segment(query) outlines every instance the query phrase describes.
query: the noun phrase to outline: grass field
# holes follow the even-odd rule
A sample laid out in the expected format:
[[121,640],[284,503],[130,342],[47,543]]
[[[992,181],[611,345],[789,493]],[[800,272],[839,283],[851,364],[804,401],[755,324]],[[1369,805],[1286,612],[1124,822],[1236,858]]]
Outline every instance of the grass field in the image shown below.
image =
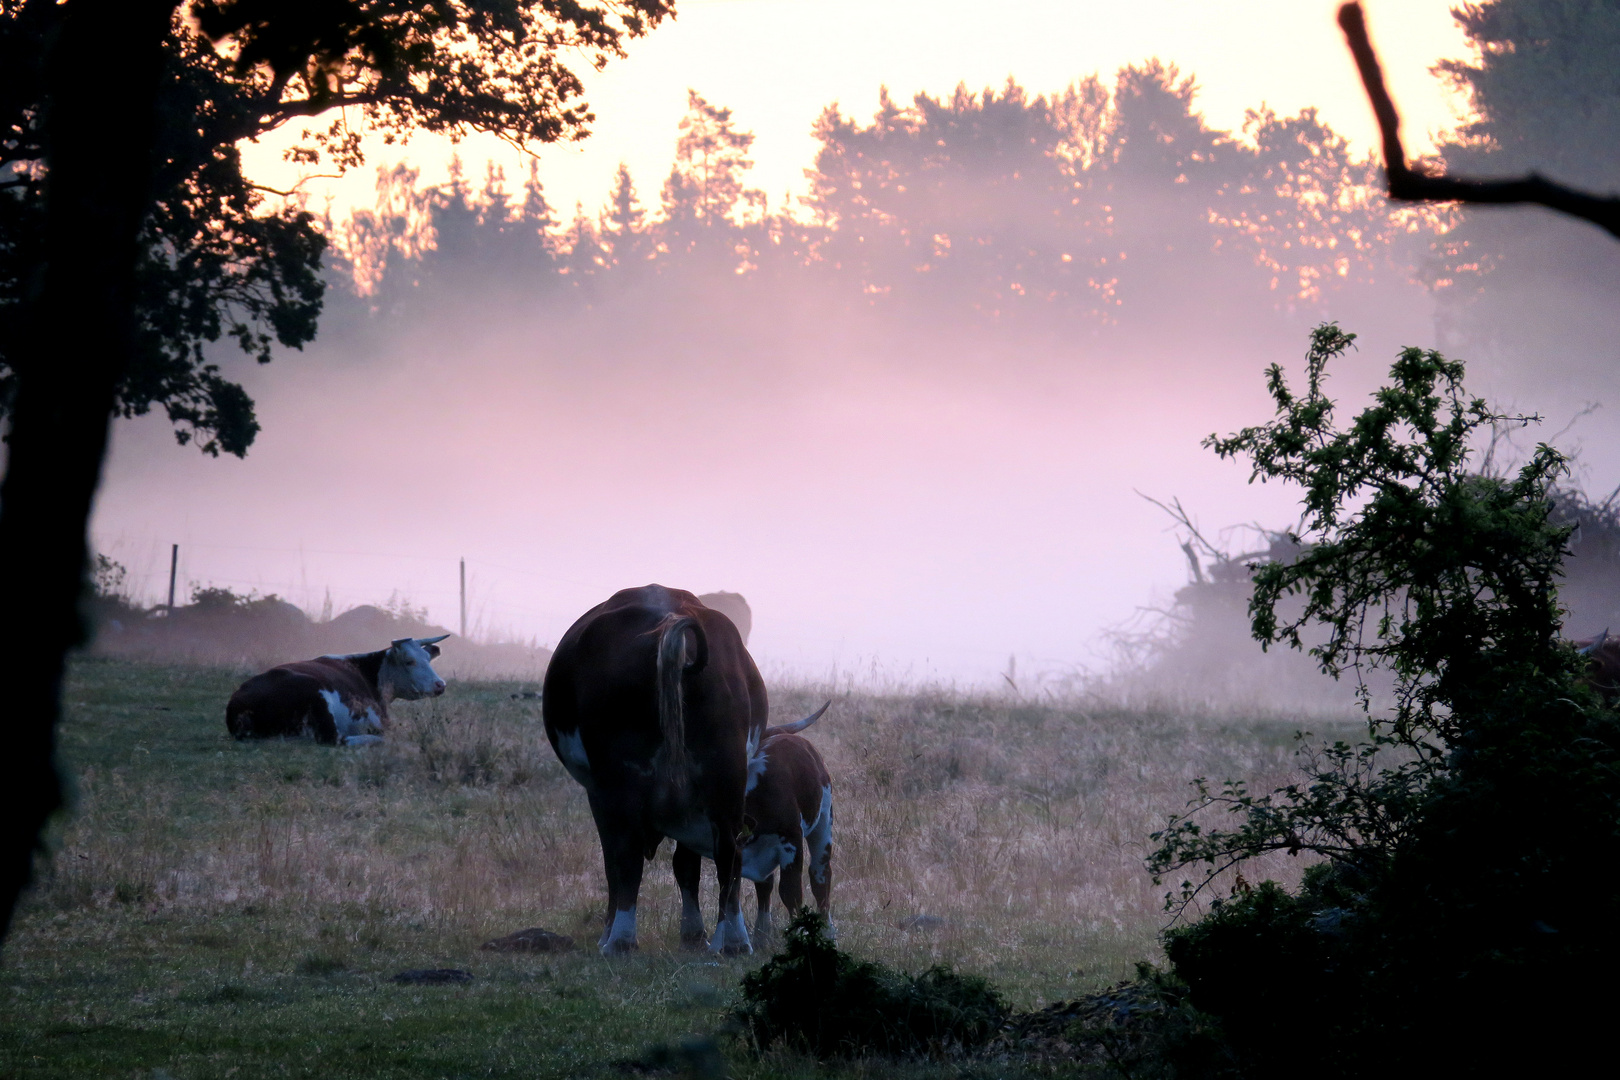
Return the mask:
[[[640,955],[607,962],[594,953],[605,889],[585,797],[552,757],[535,701],[513,684],[454,684],[441,700],[400,704],[389,745],[345,751],[298,742],[236,744],[224,733],[223,703],[244,673],[80,659],[71,671],[60,743],[77,804],[55,831],[52,858],[5,948],[0,973],[0,1076],[36,1078],[475,1077],[615,1076],[646,1073],[649,1048],[719,1031],[743,972],[763,961],[697,958],[676,949],[678,909],[665,847],[643,881]],[[1135,961],[1156,958],[1162,893],[1141,870],[1147,834],[1184,803],[1191,776],[1281,778],[1291,764],[1293,722],[937,693],[878,695],[791,686],[777,690],[773,716],[789,718],[833,695],[831,712],[812,732],[835,779],[834,909],[842,948],[912,970],[942,961],[991,977],[1021,1009],[1075,996],[1128,975]],[[735,1038],[717,1042],[731,1076],[1049,1075],[1061,1066],[1007,1060],[823,1065],[783,1050],[756,1057]],[[510,956],[478,951],[480,941],[534,925],[573,935],[585,948],[561,956]],[[395,986],[390,977],[406,968],[465,968],[475,977],[462,986]],[[916,913],[940,916],[941,929],[905,932],[897,926]]]

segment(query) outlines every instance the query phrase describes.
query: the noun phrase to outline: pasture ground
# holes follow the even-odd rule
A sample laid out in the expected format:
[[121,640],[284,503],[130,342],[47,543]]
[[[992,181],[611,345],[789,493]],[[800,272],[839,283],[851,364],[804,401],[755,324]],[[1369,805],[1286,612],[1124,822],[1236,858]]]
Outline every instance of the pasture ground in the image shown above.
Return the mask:
[[[21,1078],[518,1077],[647,1075],[649,1048],[719,1031],[751,959],[721,961],[680,953],[667,843],[643,881],[640,955],[609,962],[593,952],[604,893],[596,841],[583,794],[559,767],[545,739],[533,684],[454,684],[441,700],[397,705],[395,732],[387,746],[341,751],[298,741],[236,744],[224,732],[223,703],[245,672],[79,659],[67,686],[61,755],[76,787],[74,811],[56,826],[51,856],[0,960],[0,1076]],[[1162,895],[1141,869],[1147,835],[1185,802],[1191,776],[1249,776],[1264,784],[1290,771],[1295,721],[939,692],[881,695],[811,686],[777,688],[772,717],[790,720],[832,695],[833,708],[811,733],[835,777],[834,915],[842,948],[912,971],[940,961],[989,976],[1021,1010],[1080,995],[1129,975],[1135,961],[1157,959]],[[1064,1064],[983,1059],[823,1064],[781,1049],[760,1056],[723,1034],[717,1045],[732,1076],[1077,1076]],[[478,951],[479,942],[533,925],[573,935],[585,947],[571,955],[513,956]],[[389,980],[400,970],[439,967],[472,971],[467,986],[399,986]],[[944,920],[932,931],[898,929],[918,913]],[[1353,736],[1353,717],[1324,722]]]

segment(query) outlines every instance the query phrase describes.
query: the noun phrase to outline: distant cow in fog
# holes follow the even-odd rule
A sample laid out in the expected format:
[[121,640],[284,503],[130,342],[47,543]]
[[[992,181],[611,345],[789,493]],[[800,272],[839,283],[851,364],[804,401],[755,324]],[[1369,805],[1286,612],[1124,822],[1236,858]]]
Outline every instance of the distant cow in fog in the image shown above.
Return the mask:
[[[791,916],[803,905],[803,878],[807,870],[817,909],[826,916],[830,904],[831,867],[832,788],[828,772],[813,744],[796,734],[813,724],[829,707],[825,704],[815,714],[793,723],[767,728],[749,764],[744,820],[747,832],[742,853],[742,876],[755,883],[758,908],[753,935],[767,938],[773,931],[770,902],[777,871],[781,870],[780,895]],[[701,854],[685,844],[677,843],[672,865],[682,897],[681,941],[684,947],[700,947],[705,943],[704,926],[698,900],[701,871]]]
[[751,631],[751,609],[744,597],[739,593],[719,591],[711,593],[701,594],[696,598],[703,605],[724,615],[735,625],[746,647]]
[[245,681],[230,698],[226,712],[227,728],[236,739],[311,736],[322,744],[355,746],[378,742],[389,723],[387,703],[395,698],[412,700],[444,693],[445,683],[432,669],[432,660],[441,653],[437,643],[450,635],[428,638],[400,638],[381,651],[324,657],[281,665]]

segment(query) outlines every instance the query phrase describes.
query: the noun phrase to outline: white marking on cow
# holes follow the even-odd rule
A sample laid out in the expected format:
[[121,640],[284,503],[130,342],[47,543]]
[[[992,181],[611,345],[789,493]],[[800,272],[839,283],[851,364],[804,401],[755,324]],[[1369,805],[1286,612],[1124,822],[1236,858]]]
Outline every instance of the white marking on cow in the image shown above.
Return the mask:
[[768,755],[762,750],[751,752],[748,759],[747,776],[745,794],[751,793],[766,773],[768,765]]
[[711,953],[734,952],[753,953],[747,930],[739,907],[738,911],[729,916],[722,918],[718,924],[710,948]]
[[780,867],[791,865],[797,853],[796,846],[775,833],[758,835],[750,840],[743,849],[743,856],[741,873],[744,878],[757,883],[765,880]]
[[819,811],[815,821],[802,823],[810,872],[814,881],[820,883],[826,881],[831,842],[832,814],[832,792],[830,786],[824,786]]
[[318,691],[321,698],[325,701],[328,713],[333,723],[338,744],[342,745],[350,734],[359,734],[353,716],[337,691],[328,689]]
[[592,786],[590,762],[585,750],[580,732],[576,728],[575,732],[558,732],[557,750],[567,771],[575,780],[588,789]]
[[382,726],[378,710],[373,706],[367,706],[365,711],[356,716],[336,690],[318,690],[334,726],[337,745],[344,746],[368,745],[381,741]]
[[627,909],[620,910],[615,913],[613,922],[601,945],[601,951],[604,955],[613,953],[621,948],[633,947],[637,944],[636,927],[636,907],[632,906]]

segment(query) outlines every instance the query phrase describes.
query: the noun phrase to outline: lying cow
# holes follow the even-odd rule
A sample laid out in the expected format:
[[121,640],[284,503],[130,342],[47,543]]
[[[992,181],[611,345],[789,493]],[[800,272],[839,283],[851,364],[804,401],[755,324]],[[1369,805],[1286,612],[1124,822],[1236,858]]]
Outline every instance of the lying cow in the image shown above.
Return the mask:
[[[796,734],[814,723],[828,708],[825,704],[815,714],[794,723],[767,728],[749,766],[744,821],[747,833],[742,852],[741,876],[755,883],[758,903],[754,937],[769,937],[773,931],[770,902],[777,870],[781,870],[780,895],[791,917],[803,904],[803,876],[808,867],[811,891],[819,911],[826,916],[830,903],[832,796],[829,774],[813,744]],[[677,844],[672,865],[682,897],[681,942],[685,948],[702,948],[706,943],[698,895],[701,867],[701,854],[685,844]]]
[[432,669],[432,660],[441,653],[437,643],[450,635],[427,638],[394,640],[387,649],[366,653],[319,657],[311,660],[280,665],[245,681],[230,698],[226,712],[226,726],[235,739],[310,736],[322,744],[355,746],[379,742],[389,723],[387,703],[396,698],[411,700],[443,694],[446,684]]

